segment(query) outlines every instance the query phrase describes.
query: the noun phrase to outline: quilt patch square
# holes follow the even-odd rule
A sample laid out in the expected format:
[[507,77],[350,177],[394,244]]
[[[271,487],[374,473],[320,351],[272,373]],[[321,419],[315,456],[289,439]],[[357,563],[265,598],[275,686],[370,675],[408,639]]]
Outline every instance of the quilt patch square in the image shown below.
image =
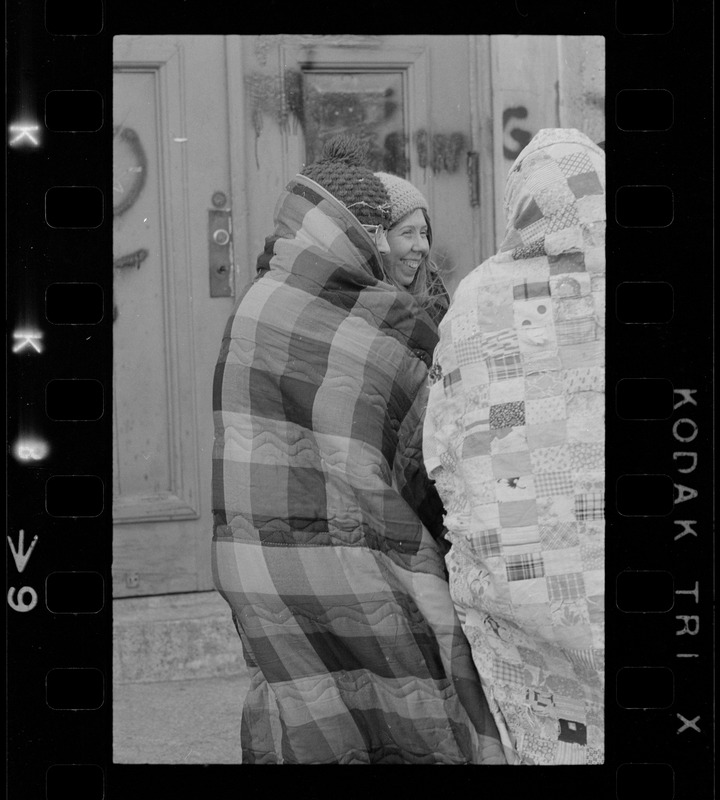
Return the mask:
[[575,515],[578,520],[599,520],[604,519],[604,492],[597,492],[593,493],[585,494],[575,496]]
[[543,551],[548,550],[564,549],[577,546],[580,540],[578,531],[578,527],[577,523],[568,522],[555,525],[542,525],[539,527],[540,539]]
[[507,428],[525,425],[525,405],[524,401],[515,401],[496,405],[490,406],[489,415],[490,428],[494,429]]
[[587,604],[589,618],[591,625],[604,625],[605,618],[604,605],[604,595],[592,595],[588,597]]
[[[501,504],[512,503],[531,500],[535,497],[535,491],[533,479],[532,475],[521,475],[508,477],[497,479],[495,484],[496,498]],[[501,520],[504,517],[501,508]]]
[[530,475],[532,472],[532,465],[530,454],[526,449],[521,451],[506,453],[500,453],[492,456],[492,465],[493,473],[496,479],[511,479],[516,478],[521,475]]
[[585,596],[585,585],[582,572],[548,576],[546,580],[548,589],[548,593],[550,601],[561,601],[578,599]]
[[461,381],[461,373],[459,369],[453,369],[450,373],[443,376],[443,388],[447,391],[452,390],[453,387],[458,385]]
[[566,415],[566,409],[564,396],[560,394],[544,398],[527,401],[525,406],[526,418],[527,425],[539,425],[545,423],[564,419]]
[[505,528],[537,525],[538,521],[538,510],[534,499],[529,499],[512,502],[503,502],[499,503],[499,517],[500,523],[499,527]]
[[474,480],[468,484],[468,493],[471,503],[481,505],[497,501],[496,492],[496,479],[488,480]]
[[[493,437],[491,441],[491,452],[493,456],[497,455],[513,453],[528,450],[525,426],[518,426],[518,427],[494,429],[491,433]],[[522,472],[531,472],[527,469]],[[519,474],[517,471],[512,474]]]
[[600,287],[597,283],[605,281],[605,271],[606,267],[605,258],[605,249],[603,245],[586,250],[585,259],[586,269],[597,281],[593,287],[593,291],[600,291]]
[[490,558],[500,556],[502,552],[500,537],[498,529],[490,529],[483,531],[472,533],[469,538],[469,543],[471,550],[481,558]]
[[514,229],[509,231],[502,243],[501,252],[506,252],[522,245],[522,238],[517,230]]
[[551,624],[548,589],[545,577],[531,579],[508,582],[511,600],[518,612],[524,614],[527,609],[531,617],[537,621],[536,627]]
[[[541,424],[533,425],[526,425],[525,429],[528,443],[528,448],[533,452],[539,449],[543,450],[547,450],[561,446],[567,441],[567,422],[563,419],[559,419]],[[549,471],[555,468],[547,466],[544,471]],[[557,467],[561,469],[565,467]]]
[[524,683],[522,666],[510,663],[496,657],[493,660],[493,680],[498,683],[507,686],[523,686]]
[[548,324],[539,325],[522,323],[518,330],[518,343],[520,351],[528,364],[539,356],[555,356],[558,352],[558,346],[555,328],[548,313]]
[[476,308],[468,308],[466,312],[452,318],[450,328],[451,337],[448,337],[448,341],[455,345],[459,342],[479,334],[480,330],[478,326],[478,312]]
[[561,300],[574,298],[576,299],[589,294],[591,290],[590,276],[584,273],[577,273],[573,274],[561,274],[552,276],[549,281],[553,298]]
[[552,316],[550,312],[552,307],[549,296],[533,296],[527,299],[519,299],[514,302],[514,318],[516,326],[529,327],[545,326],[551,322]]
[[564,346],[559,349],[559,355],[561,363],[561,369],[572,369],[584,366],[590,363],[603,363],[604,359],[605,342],[602,337],[582,344]]
[[484,333],[481,337],[481,342],[483,357],[490,359],[501,357],[511,356],[519,352],[516,332],[512,328],[511,329],[490,333]]
[[561,210],[551,215],[548,220],[547,233],[552,233],[559,230],[576,226],[580,224],[580,221],[577,210],[573,204],[565,207]]
[[473,333],[479,332],[484,335],[500,332],[511,328],[513,324],[512,304],[509,299],[507,303],[499,305],[492,303],[480,304],[478,307],[478,317],[477,328]]
[[467,435],[464,440],[462,446],[462,458],[465,459],[480,456],[489,456],[491,451],[490,449],[491,445],[492,435],[490,431],[478,430]]
[[579,297],[561,298],[557,298],[554,303],[554,312],[556,321],[561,322],[567,322],[591,317],[595,312],[594,300],[590,294]]
[[605,371],[603,367],[580,367],[562,371],[562,380],[564,391],[569,394],[584,392],[603,392],[605,387]]
[[537,496],[568,495],[573,493],[573,479],[571,471],[539,472],[535,477],[535,487]]
[[584,533],[585,523],[580,523],[578,535],[583,570],[589,570],[602,569],[605,561],[604,544],[604,537],[601,535],[589,535]]
[[586,272],[583,252],[572,252],[570,253],[564,253],[556,255],[548,255],[551,276],[563,273]]
[[491,405],[499,405],[504,403],[515,402],[523,400],[525,396],[525,382],[521,377],[516,379],[499,382],[491,383],[489,387],[488,400]]
[[513,355],[489,358],[486,362],[489,379],[493,381],[507,380],[523,376],[522,363],[519,353]]
[[577,199],[589,195],[602,195],[603,191],[602,186],[595,172],[576,175],[571,177],[567,181],[569,187]]
[[486,481],[493,483],[495,479],[492,468],[492,461],[491,457],[484,455],[480,455],[467,458],[464,455],[462,458],[471,480],[478,483]]
[[467,339],[458,340],[455,344],[455,349],[458,366],[462,366],[479,360],[483,357],[482,342],[479,334]]
[[562,363],[561,359],[557,353],[553,352],[542,351],[537,353],[528,352],[524,354],[525,373],[528,376],[550,372],[558,372],[562,370]]
[[520,554],[528,552],[538,552],[540,546],[539,529],[535,526],[534,527],[501,529],[499,532],[504,554],[507,556]]
[[586,745],[587,741],[587,728],[583,723],[576,721],[563,719],[559,719],[560,730],[559,741],[581,745]]
[[470,409],[483,408],[487,407],[488,401],[488,387],[486,386],[477,386],[467,387],[465,394],[467,402],[467,408]]
[[574,522],[576,521],[574,510],[575,506],[573,496],[560,495],[562,496],[540,497],[536,499],[538,519],[541,525],[554,525],[559,523]]
[[462,366],[462,375],[466,387],[481,387],[487,384],[489,380],[489,373],[485,361],[475,361]]
[[513,298],[516,300],[528,300],[532,298],[543,297],[550,297],[550,286],[549,281],[528,281],[526,280],[513,286]]
[[575,473],[584,472],[602,472],[604,469],[604,445],[601,443],[583,443],[572,443],[568,445],[568,452],[570,460],[570,467]]
[[562,212],[562,210],[573,207],[576,201],[575,196],[565,182],[558,182],[557,184],[540,190],[535,196],[536,201],[538,205],[542,210],[546,218],[550,219],[554,216]]
[[556,186],[562,186],[564,182],[564,176],[557,162],[554,159],[549,158],[545,159],[539,159],[536,163],[532,165],[532,170],[528,170],[529,164],[524,165],[527,186],[530,192],[533,196],[542,195],[545,190],[556,190]]
[[586,153],[577,151],[561,157],[557,162],[562,173],[567,178],[586,173],[595,173],[591,160]]
[[523,231],[533,224],[539,221],[543,218],[542,210],[539,208],[534,199],[531,198],[525,207],[518,216],[515,226],[517,230]]
[[532,375],[528,375],[525,380],[525,394],[526,400],[535,400],[562,394],[564,389],[564,384],[560,372],[545,372]]
[[518,645],[518,652],[523,663],[536,667],[542,670],[547,669],[547,664],[542,654],[537,650],[524,647]]
[[555,549],[544,553],[545,572],[547,576],[555,576],[565,574],[581,574],[583,569],[581,557],[578,546],[569,548]]
[[[581,222],[585,223],[586,228],[588,245],[604,246],[605,240],[605,232],[603,224],[606,217],[605,198],[605,194],[588,194],[577,198],[577,206]],[[603,270],[604,268],[604,257],[603,259]]]
[[544,241],[544,236],[547,226],[547,220],[544,216],[523,228],[518,228],[517,231],[519,234],[523,246],[531,246],[535,244],[539,241]]
[[540,239],[530,244],[517,246],[512,252],[512,256],[514,260],[526,260],[541,257],[546,255],[544,243],[544,239]]
[[576,679],[560,674],[555,673],[548,676],[546,684],[553,692],[555,696],[555,703],[559,716],[570,719],[585,721],[586,715],[583,686]]
[[478,432],[490,432],[489,419],[489,410],[487,406],[481,406],[475,407],[467,405],[465,414],[462,419],[467,436],[473,435]]
[[506,571],[508,582],[521,581],[525,581],[544,577],[544,568],[542,554],[538,552],[525,554],[511,555],[506,558]]
[[549,472],[563,472],[571,470],[572,465],[570,451],[568,446],[564,444],[554,446],[531,449],[532,473]]
[[471,524],[478,527],[478,529],[497,529],[501,527],[499,506],[498,503],[489,503],[487,504],[480,504],[472,507],[472,517]]
[[594,341],[598,338],[598,324],[594,316],[555,322],[555,327],[558,346],[570,346],[582,344],[587,342]]

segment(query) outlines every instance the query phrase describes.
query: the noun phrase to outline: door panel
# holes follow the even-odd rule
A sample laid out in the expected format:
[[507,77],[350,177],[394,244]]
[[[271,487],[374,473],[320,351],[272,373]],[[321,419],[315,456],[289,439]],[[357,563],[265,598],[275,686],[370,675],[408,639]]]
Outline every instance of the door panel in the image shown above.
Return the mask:
[[115,38],[114,121],[114,276],[114,545],[113,579],[115,596],[211,589],[209,553],[212,526],[209,489],[212,436],[211,381],[222,332],[234,300],[230,297],[210,298],[208,213],[225,195],[227,209],[231,197],[229,172],[225,50],[223,37],[126,37]]

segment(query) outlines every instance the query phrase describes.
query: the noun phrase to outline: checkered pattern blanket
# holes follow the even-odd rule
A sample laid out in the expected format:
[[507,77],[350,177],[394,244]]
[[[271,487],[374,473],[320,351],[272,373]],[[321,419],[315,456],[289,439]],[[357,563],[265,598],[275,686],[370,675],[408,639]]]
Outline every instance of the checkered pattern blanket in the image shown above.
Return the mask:
[[214,582],[232,609],[252,678],[243,713],[242,742],[244,763],[506,763],[499,736],[451,600],[438,536],[442,533],[442,506],[422,464],[420,439],[427,388],[426,377],[437,338],[436,327],[408,294],[382,281],[379,254],[353,215],[314,182],[299,175],[281,196],[276,212],[276,237],[266,271],[244,290],[224,335],[214,381],[215,445],[213,454]]
[[522,152],[509,175],[506,195],[507,231],[498,254],[478,267],[459,285],[449,311],[440,325],[423,441],[427,470],[436,481],[447,511],[446,520],[452,547],[447,557],[451,592],[503,740],[528,764],[575,764],[603,762],[604,556],[604,153],[582,134],[573,130],[543,130]]

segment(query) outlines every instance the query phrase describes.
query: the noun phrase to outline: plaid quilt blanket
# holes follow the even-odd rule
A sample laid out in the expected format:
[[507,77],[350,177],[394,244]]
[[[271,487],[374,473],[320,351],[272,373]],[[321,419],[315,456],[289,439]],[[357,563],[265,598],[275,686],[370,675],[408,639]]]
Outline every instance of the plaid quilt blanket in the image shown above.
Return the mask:
[[506,763],[503,750],[449,594],[439,537],[442,531],[442,505],[421,461],[421,437],[427,373],[437,339],[435,326],[409,295],[385,283],[377,250],[354,216],[312,180],[298,176],[281,196],[276,211],[276,237],[266,271],[245,289],[225,331],[215,374],[213,394],[216,434],[213,456],[214,531],[212,557],[215,585],[231,607],[252,679],[242,715],[242,746],[244,763]]
[[447,510],[446,522],[452,547],[447,557],[451,591],[502,738],[526,764],[602,764],[604,753],[604,391],[605,224],[604,153],[576,130],[540,130],[520,156],[509,175],[506,195],[507,231],[498,253],[461,281],[449,312],[441,323],[425,424],[424,453],[428,471],[435,480]]

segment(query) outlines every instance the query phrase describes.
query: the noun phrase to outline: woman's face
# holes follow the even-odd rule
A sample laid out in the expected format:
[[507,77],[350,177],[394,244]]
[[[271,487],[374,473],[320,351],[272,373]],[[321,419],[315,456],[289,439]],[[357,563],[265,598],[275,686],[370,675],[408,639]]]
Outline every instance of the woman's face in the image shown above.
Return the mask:
[[422,260],[429,252],[428,229],[422,209],[417,209],[404,217],[387,232],[388,253],[383,254],[384,265],[390,275],[400,286],[409,287],[413,281]]

